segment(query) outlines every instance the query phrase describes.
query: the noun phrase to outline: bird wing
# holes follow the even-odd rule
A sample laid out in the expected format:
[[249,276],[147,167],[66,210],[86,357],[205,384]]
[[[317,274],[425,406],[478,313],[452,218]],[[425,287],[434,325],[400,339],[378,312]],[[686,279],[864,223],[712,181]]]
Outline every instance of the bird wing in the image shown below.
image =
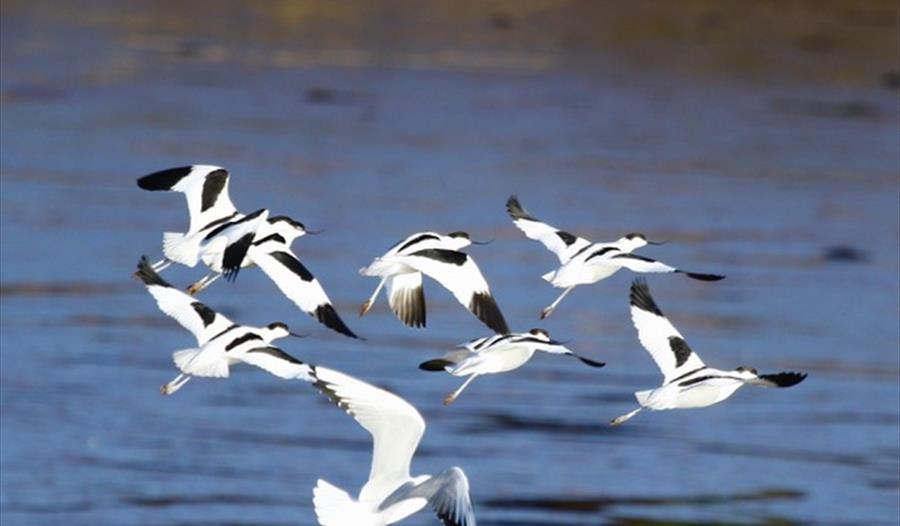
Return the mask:
[[748,383],[765,387],[777,387],[781,388],[788,387],[798,384],[807,377],[807,373],[787,372],[778,372],[780,373],[758,375],[758,379],[749,381]]
[[159,171],[140,178],[137,183],[140,188],[151,191],[175,191],[185,194],[190,217],[190,233],[198,232],[210,224],[227,217],[234,215],[237,211],[231,201],[228,193],[229,173],[222,167],[207,165],[191,165]]
[[247,253],[253,242],[261,225],[266,223],[269,211],[265,209],[261,209],[235,220],[226,222],[218,226],[206,234],[200,245],[200,253],[211,254],[221,258],[213,267],[220,266],[225,279],[233,282],[243,264]]
[[507,211],[515,225],[529,238],[541,242],[547,249],[556,254],[561,264],[565,264],[576,254],[591,245],[590,241],[567,232],[560,230],[533,217],[521,206],[516,196],[512,195],[506,203]]
[[260,246],[251,246],[248,251],[249,258],[272,280],[282,293],[303,311],[331,329],[353,338],[358,338],[344,323],[334,308],[329,298],[318,281],[286,245],[268,243]]
[[191,296],[175,288],[155,272],[150,265],[146,257],[142,257],[138,265],[138,270],[134,275],[142,280],[150,294],[154,297],[160,310],[174,319],[183,327],[194,335],[199,345],[203,346],[211,339],[235,324],[228,318],[196,300]]
[[406,256],[394,256],[397,260],[433,278],[452,293],[458,301],[495,332],[504,334],[510,332],[506,322],[494,299],[491,295],[489,287],[477,265],[471,257],[462,252],[444,249],[425,249]]
[[421,497],[426,498],[436,514],[441,520],[445,526],[477,526],[469,491],[469,483],[463,470],[458,467],[452,467],[432,477],[418,486],[410,492],[406,498],[412,498]]
[[369,481],[380,479],[408,478],[411,459],[425,430],[425,423],[421,415],[414,407],[399,396],[337,371],[321,367],[312,367],[312,375],[315,381],[314,385],[333,402],[353,417],[373,438],[373,455]]
[[693,352],[681,335],[663,314],[653,299],[645,280],[636,278],[631,286],[630,295],[631,314],[633,323],[638,333],[639,340],[645,349],[649,352],[664,376],[664,384],[688,372],[703,368],[704,364],[697,354]]
[[387,293],[391,309],[402,322],[411,327],[424,327],[426,323],[426,315],[424,291],[422,284],[422,274],[418,272],[391,275],[386,278]]
[[258,367],[280,378],[289,379],[298,379],[310,382],[315,381],[311,374],[311,367],[276,347],[272,346],[264,346],[251,349],[239,356],[240,360],[251,365]]
[[723,279],[724,276],[713,274],[697,273],[681,270],[651,258],[631,253],[622,253],[614,252],[604,257],[599,257],[594,260],[597,264],[614,266],[627,268],[632,271],[642,273],[670,273],[675,272],[684,274],[692,278],[703,281],[717,281]]

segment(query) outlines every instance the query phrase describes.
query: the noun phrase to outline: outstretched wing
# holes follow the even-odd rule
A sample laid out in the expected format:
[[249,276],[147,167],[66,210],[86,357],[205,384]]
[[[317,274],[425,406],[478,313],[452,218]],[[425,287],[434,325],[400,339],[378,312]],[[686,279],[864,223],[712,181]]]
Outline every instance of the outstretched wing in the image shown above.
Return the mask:
[[373,457],[369,481],[380,479],[408,478],[411,459],[425,430],[425,422],[417,410],[410,404],[396,395],[340,372],[322,367],[312,366],[312,373],[315,386],[333,402],[349,414],[373,436]]
[[314,382],[315,380],[311,375],[311,367],[276,347],[272,346],[265,346],[251,349],[240,355],[239,359],[244,362],[262,369],[280,378],[287,379],[297,379],[309,382]]
[[807,373],[787,372],[778,372],[780,373],[758,375],[757,379],[747,383],[750,383],[764,387],[776,387],[781,388],[790,387],[799,383],[807,377]]
[[507,200],[506,206],[507,211],[516,226],[529,238],[539,241],[549,250],[556,254],[561,264],[565,264],[585,248],[591,245],[590,241],[567,232],[560,230],[533,217],[522,207],[515,194]]
[[228,193],[229,173],[222,167],[207,165],[191,165],[159,171],[140,178],[137,183],[140,188],[151,191],[173,191],[185,194],[190,216],[190,228],[188,233],[195,233],[215,222],[235,215],[237,211],[231,201]]
[[633,323],[637,331],[640,342],[650,354],[663,374],[665,384],[687,373],[704,368],[704,364],[697,354],[693,352],[681,335],[663,314],[651,296],[646,281],[640,278],[633,281],[630,292],[630,308]]
[[510,332],[506,322],[490,291],[488,284],[471,256],[458,251],[442,249],[424,249],[407,256],[395,256],[396,260],[425,274],[434,279],[451,292],[458,301],[495,332],[503,334]]
[[175,288],[154,271],[144,255],[140,261],[135,276],[143,281],[148,291],[155,299],[160,310],[174,319],[183,327],[192,333],[197,340],[199,346],[202,346],[212,338],[235,324],[223,315],[216,312],[204,304],[196,300],[191,296]]
[[359,338],[344,323],[336,311],[324,290],[318,281],[311,273],[297,258],[287,246],[267,243],[259,246],[251,246],[248,252],[249,257],[274,282],[281,292],[303,311],[331,329],[350,337]]
[[695,273],[682,270],[653,259],[635,254],[629,253],[615,253],[607,257],[600,257],[595,260],[600,264],[616,266],[626,268],[635,272],[644,273],[681,273],[686,275],[691,278],[703,281],[717,281],[723,279],[724,276],[713,274]]

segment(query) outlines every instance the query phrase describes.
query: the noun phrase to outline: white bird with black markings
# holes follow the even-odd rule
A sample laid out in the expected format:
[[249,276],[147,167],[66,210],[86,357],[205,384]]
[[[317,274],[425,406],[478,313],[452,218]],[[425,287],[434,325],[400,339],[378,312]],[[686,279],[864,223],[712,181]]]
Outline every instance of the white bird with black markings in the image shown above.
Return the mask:
[[604,363],[592,360],[579,355],[567,348],[560,342],[551,339],[547,331],[535,327],[527,333],[500,334],[473,340],[461,345],[459,350],[451,351],[440,358],[426,361],[419,365],[420,369],[431,371],[445,371],[454,376],[468,376],[464,383],[457,389],[446,396],[443,401],[445,405],[452,404],[465,388],[479,375],[503,373],[519,368],[531,359],[535,352],[541,351],[553,354],[572,355],[591,367],[604,367]]
[[611,243],[594,243],[565,231],[560,230],[533,217],[522,206],[513,194],[506,203],[507,211],[516,226],[529,238],[539,241],[559,258],[560,268],[545,274],[541,277],[555,287],[565,289],[557,299],[543,310],[540,317],[543,319],[549,316],[566,295],[579,285],[592,284],[609,277],[622,268],[641,273],[680,273],[697,280],[706,281],[715,281],[725,278],[720,275],[689,272],[670,266],[659,261],[632,253],[636,249],[649,244],[658,245],[663,243],[650,241],[641,233],[631,233]]
[[631,418],[643,409],[662,410],[706,407],[720,402],[728,398],[743,385],[784,388],[796,385],[806,378],[806,373],[784,372],[760,375],[754,368],[740,367],[730,371],[714,369],[706,366],[697,354],[693,352],[681,335],[663,314],[653,299],[645,280],[637,279],[631,286],[630,294],[631,316],[641,344],[650,354],[663,374],[662,386],[655,389],[635,392],[640,407],[611,421],[611,425],[618,425]]
[[383,526],[398,522],[430,505],[445,526],[477,526],[469,493],[469,483],[463,470],[458,467],[449,468],[436,475],[410,476],[410,462],[426,429],[425,421],[415,407],[396,395],[339,372],[322,367],[312,366],[312,374],[316,387],[337,405],[348,413],[373,437],[372,462],[368,480],[355,498],[343,490],[319,478],[313,492],[313,503],[319,524],[323,526]]
[[360,316],[364,315],[370,309],[382,288],[386,286],[389,304],[396,317],[409,327],[424,327],[426,323],[426,312],[422,274],[429,276],[451,292],[458,301],[496,333],[508,333],[509,329],[484,277],[474,260],[460,249],[473,243],[466,232],[456,232],[446,235],[429,232],[422,232],[411,235],[392,246],[385,254],[374,259],[370,265],[359,270],[362,275],[379,277],[381,280],[372,295],[361,307]]
[[153,264],[154,271],[161,271],[176,262],[192,268],[201,260],[214,271],[212,273],[190,287],[191,293],[196,293],[220,276],[224,276],[227,280],[234,280],[241,268],[247,252],[256,235],[256,229],[267,221],[268,211],[263,208],[249,215],[240,214],[234,206],[228,194],[229,173],[224,168],[210,165],[191,165],[159,171],[139,178],[137,183],[140,188],[150,191],[173,191],[185,194],[190,218],[189,230],[184,233],[167,232],[163,234],[163,259]]
[[143,256],[134,275],[145,284],[148,291],[155,299],[160,310],[174,319],[194,335],[197,341],[197,347],[177,351],[173,353],[173,359],[180,373],[176,378],[161,387],[162,394],[170,395],[177,391],[194,376],[202,377],[225,378],[229,376],[231,365],[242,362],[261,368],[280,378],[311,381],[310,367],[270,343],[276,339],[293,334],[284,323],[276,322],[263,327],[252,327],[238,325],[187,294],[173,287],[162,279]]
[[277,216],[269,219],[259,228],[255,239],[248,250],[243,266],[258,266],[275,284],[283,294],[304,312],[329,328],[352,338],[360,338],[348,328],[338,314],[328,296],[317,279],[299,260],[290,247],[293,240],[309,232],[303,224],[285,216]]
[[301,223],[283,215],[270,217],[265,209],[246,216],[236,210],[228,195],[229,174],[225,169],[215,166],[195,165],[156,172],[138,180],[138,185],[143,189],[177,191],[185,193],[191,218],[191,226],[187,234],[164,233],[164,250],[166,258],[154,264],[153,268],[159,272],[175,261],[193,267],[200,259],[213,271],[188,287],[188,292],[194,296],[221,277],[233,278],[240,269],[258,265],[273,281],[282,293],[303,311],[328,327],[349,337],[358,338],[341,319],[321,285],[289,248],[295,239],[311,232]]

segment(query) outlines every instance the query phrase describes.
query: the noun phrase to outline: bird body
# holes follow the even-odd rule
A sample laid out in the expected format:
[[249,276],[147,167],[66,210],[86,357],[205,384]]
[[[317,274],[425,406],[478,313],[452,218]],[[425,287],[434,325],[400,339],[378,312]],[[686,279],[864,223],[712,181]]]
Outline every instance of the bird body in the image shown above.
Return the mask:
[[576,286],[595,283],[611,276],[622,268],[641,273],[681,273],[698,280],[707,281],[714,281],[722,279],[720,275],[689,272],[668,265],[659,261],[632,253],[635,249],[651,244],[663,244],[658,242],[648,241],[644,235],[639,233],[631,233],[611,243],[594,243],[565,231],[560,230],[531,216],[521,205],[516,196],[511,196],[506,203],[507,211],[514,223],[527,237],[537,240],[557,256],[561,267],[545,274],[541,277],[555,287],[565,289],[559,297],[542,311],[541,318],[548,317],[566,295],[570,293]]
[[706,407],[723,401],[731,396],[741,387],[748,384],[766,387],[790,387],[804,380],[807,374],[791,372],[761,375],[753,368],[741,367],[728,371],[707,367],[663,314],[653,299],[644,280],[638,279],[633,282],[630,293],[631,315],[642,346],[650,353],[663,375],[663,383],[659,388],[635,392],[640,407],[611,421],[612,425],[618,425],[631,418],[643,408],[655,410],[681,409]]
[[456,390],[446,396],[443,402],[447,405],[453,403],[470,382],[480,375],[504,373],[519,368],[532,358],[535,352],[540,351],[556,354],[565,354],[574,356],[586,364],[601,368],[604,364],[578,355],[559,342],[551,339],[544,329],[533,329],[527,333],[511,333],[486,337],[474,340],[462,345],[460,349],[452,351],[437,359],[426,361],[419,365],[420,369],[431,371],[445,371],[454,376],[468,376],[467,380]]
[[468,481],[462,469],[454,467],[435,475],[410,475],[411,460],[425,431],[425,421],[413,406],[396,395],[334,370],[313,366],[311,371],[315,386],[330,399],[354,418],[373,437],[373,455],[369,478],[355,499],[345,491],[319,478],[313,492],[313,501],[319,524],[325,526],[383,526],[397,522],[429,505],[447,526],[475,526],[476,522],[470,498]]

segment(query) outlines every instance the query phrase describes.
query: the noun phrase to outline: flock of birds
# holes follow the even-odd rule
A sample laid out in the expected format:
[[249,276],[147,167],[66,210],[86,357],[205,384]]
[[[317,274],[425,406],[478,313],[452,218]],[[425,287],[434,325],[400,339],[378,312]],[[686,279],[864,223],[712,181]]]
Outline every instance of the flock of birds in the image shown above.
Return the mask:
[[[172,395],[194,377],[226,378],[235,363],[251,364],[281,378],[308,381],[373,435],[373,455],[370,476],[356,498],[319,478],[312,494],[318,522],[324,526],[375,526],[395,523],[429,505],[446,526],[476,526],[468,482],[463,470],[455,466],[436,475],[410,476],[410,462],[426,427],[422,416],[412,405],[396,395],[335,370],[305,363],[272,344],[281,337],[298,336],[280,321],[261,327],[239,325],[193,297],[221,277],[233,282],[241,269],[257,265],[294,304],[325,326],[348,337],[359,338],[342,320],[320,283],[290,249],[293,239],[313,232],[288,216],[271,216],[266,208],[244,215],[235,208],[228,194],[229,174],[223,167],[196,165],[158,171],[138,179],[138,187],[151,191],[173,191],[185,194],[191,221],[187,232],[163,234],[163,258],[153,264],[142,256],[135,277],[142,281],[160,309],[194,335],[197,345],[172,353],[179,375],[161,387],[162,394]],[[511,332],[474,258],[460,250],[475,242],[464,232],[449,233],[421,232],[407,236],[359,272],[381,279],[370,298],[361,305],[360,316],[367,314],[384,288],[390,308],[400,321],[413,328],[427,325],[423,275],[430,277],[451,292],[456,299],[496,334],[467,342],[444,356],[423,362],[419,368],[467,378],[443,402],[450,405],[477,376],[507,372],[523,366],[536,351],[572,355],[591,367],[601,367],[605,364],[577,354],[538,327],[525,333]],[[623,423],[643,409],[660,410],[704,407],[723,401],[745,384],[767,387],[792,387],[807,376],[792,372],[761,374],[749,367],[724,370],[708,368],[659,309],[643,279],[635,279],[630,289],[630,311],[639,339],[664,375],[661,387],[635,393],[639,407],[610,421],[613,426]],[[689,272],[632,252],[652,242],[635,232],[610,243],[593,243],[536,219],[512,195],[505,205],[513,222],[527,237],[539,241],[559,258],[559,268],[542,276],[552,286],[565,290],[540,313],[545,319],[576,286],[595,283],[624,268],[639,273],[680,273],[697,280],[716,281],[724,276]],[[211,272],[182,292],[158,274],[175,262],[192,268],[202,261]]]

